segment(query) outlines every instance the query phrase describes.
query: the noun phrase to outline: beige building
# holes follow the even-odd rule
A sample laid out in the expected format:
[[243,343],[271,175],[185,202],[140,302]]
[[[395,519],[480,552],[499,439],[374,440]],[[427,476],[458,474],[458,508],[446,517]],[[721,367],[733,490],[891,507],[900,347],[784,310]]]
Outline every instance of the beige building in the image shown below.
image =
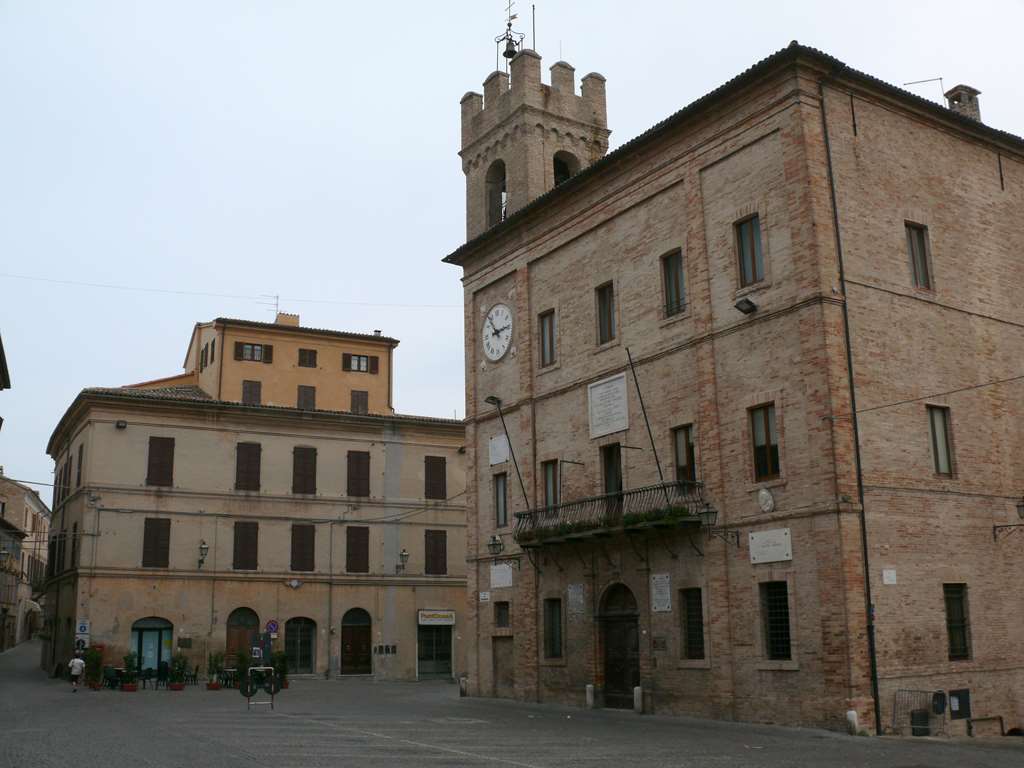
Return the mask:
[[[467,671],[474,694],[584,704],[591,688],[598,705],[632,707],[638,688],[646,710],[844,728],[853,716],[866,730],[965,732],[1024,726],[1024,634],[1024,526],[1021,370],[1024,340],[1016,288],[1024,282],[1024,140],[980,123],[976,89],[952,88],[947,108],[914,96],[794,42],[604,157],[604,78],[590,74],[576,96],[571,67],[558,62],[543,85],[537,54],[522,50],[511,62],[511,90],[500,72],[462,100],[462,161],[467,180],[467,243],[445,258],[464,271],[467,399],[467,487],[470,609]],[[948,694],[940,714],[932,710],[935,690]]]
[[[292,674],[371,674],[382,679],[451,678],[462,671],[465,586],[462,422],[395,414],[390,400],[391,338],[228,320],[197,326],[185,361],[190,381],[82,391],[64,414],[47,447],[58,468],[54,548],[46,609],[54,640],[44,653],[43,666],[50,670],[65,663],[79,634],[88,633],[88,643],[104,645],[107,660],[119,660],[129,649],[140,654],[140,668],[155,668],[179,649],[205,669],[209,652],[248,649],[259,632],[275,632],[275,647],[288,652]],[[367,391],[369,407],[358,412],[326,406],[348,402],[352,391]],[[260,403],[240,403],[243,380],[264,384]],[[317,407],[296,407],[295,394],[299,386],[317,387]],[[348,355],[380,358],[349,371]],[[297,365],[310,359],[298,350],[312,350],[315,365]]]
[[0,466],[0,651],[28,639],[42,627],[42,610],[38,600],[42,592],[46,563],[50,510],[33,489],[4,476]]

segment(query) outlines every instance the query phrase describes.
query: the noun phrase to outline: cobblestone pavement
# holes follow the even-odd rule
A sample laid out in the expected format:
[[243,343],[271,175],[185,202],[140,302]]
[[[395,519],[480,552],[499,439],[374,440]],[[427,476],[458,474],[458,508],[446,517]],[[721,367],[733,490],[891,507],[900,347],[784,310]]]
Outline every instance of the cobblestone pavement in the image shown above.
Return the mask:
[[821,766],[905,768],[982,768],[1024,765],[1024,744],[1019,739],[965,744],[938,741],[857,738],[820,731],[667,717],[640,717],[627,712],[593,711],[480,699],[459,699],[455,685],[440,683],[377,683],[367,680],[296,680],[278,698],[273,712],[267,706],[249,711],[237,691],[208,692],[200,686],[177,692],[145,690],[134,693],[83,690],[73,695],[67,682],[50,680],[36,668],[40,646],[29,642],[0,656],[0,768],[207,768],[269,768],[474,766],[533,768],[647,766],[758,768]]

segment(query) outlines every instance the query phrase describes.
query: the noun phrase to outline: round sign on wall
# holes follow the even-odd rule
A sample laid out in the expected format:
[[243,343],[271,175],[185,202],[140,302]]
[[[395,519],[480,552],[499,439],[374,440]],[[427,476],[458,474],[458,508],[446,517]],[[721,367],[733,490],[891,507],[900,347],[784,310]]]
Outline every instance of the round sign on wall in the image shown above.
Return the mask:
[[266,622],[265,631],[271,633],[277,633],[279,630],[279,624],[277,620],[271,619]]

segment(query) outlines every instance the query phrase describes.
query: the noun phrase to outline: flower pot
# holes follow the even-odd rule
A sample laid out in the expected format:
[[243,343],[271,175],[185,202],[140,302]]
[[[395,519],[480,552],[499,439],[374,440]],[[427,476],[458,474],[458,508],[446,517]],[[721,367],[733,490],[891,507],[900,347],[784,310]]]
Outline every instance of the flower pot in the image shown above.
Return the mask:
[[138,689],[137,683],[121,683],[121,690],[125,692],[136,692]]
[[206,690],[220,690],[222,685],[218,682],[206,682]]
[[102,687],[100,682],[96,682],[90,681],[88,684],[89,688],[93,690],[98,690]]
[[174,691],[183,691],[185,687],[185,684],[180,682],[169,682],[168,685],[168,689]]

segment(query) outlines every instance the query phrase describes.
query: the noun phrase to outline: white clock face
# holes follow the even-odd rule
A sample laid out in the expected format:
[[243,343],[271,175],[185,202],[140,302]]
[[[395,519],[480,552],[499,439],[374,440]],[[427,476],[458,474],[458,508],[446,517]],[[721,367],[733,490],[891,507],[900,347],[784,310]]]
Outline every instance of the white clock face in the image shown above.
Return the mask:
[[509,348],[512,336],[512,312],[505,304],[496,304],[488,313],[485,319],[482,330],[482,341],[484,353],[489,360],[494,361],[500,360],[505,354]]

